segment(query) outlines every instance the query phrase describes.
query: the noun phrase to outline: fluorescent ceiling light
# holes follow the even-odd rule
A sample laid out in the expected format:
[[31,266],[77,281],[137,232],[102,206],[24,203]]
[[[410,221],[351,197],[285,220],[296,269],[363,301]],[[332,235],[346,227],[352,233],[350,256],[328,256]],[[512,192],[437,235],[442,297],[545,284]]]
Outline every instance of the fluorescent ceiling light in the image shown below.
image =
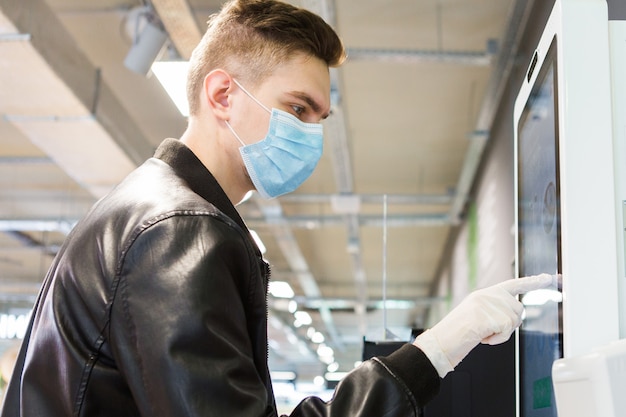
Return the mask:
[[331,364],[331,363],[335,362],[334,357],[334,353],[333,349],[328,346],[324,344],[322,344],[318,347],[317,352],[319,360],[327,365]]
[[339,365],[337,362],[333,362],[327,366],[327,371],[330,372],[335,372],[339,369]]
[[334,354],[334,352],[332,348],[324,344],[322,344],[318,347],[317,352],[317,354],[321,357],[326,357],[333,356]]
[[293,381],[295,380],[297,376],[295,372],[291,371],[272,371],[271,373],[270,371],[270,376],[273,381],[275,380],[286,381]]
[[319,344],[324,342],[325,341],[325,337],[324,336],[321,332],[317,331],[310,338],[313,343]]
[[184,61],[158,61],[153,63],[151,68],[153,73],[156,77],[179,110],[182,115],[186,117],[189,115],[189,110],[186,92],[186,86],[188,66],[188,62]]
[[294,314],[295,317],[297,322],[301,325],[309,325],[312,323],[312,319],[310,315],[306,312],[302,311],[296,311]]
[[334,371],[336,372],[327,372],[325,375],[325,379],[328,381],[334,381],[332,382],[340,381],[347,376],[348,372],[338,372]]
[[315,377],[313,382],[314,384],[315,385],[320,387],[324,386],[326,382],[323,376],[319,376],[319,375]]
[[274,297],[281,298],[294,298],[294,291],[287,282],[281,281],[271,281],[269,284],[269,291]]

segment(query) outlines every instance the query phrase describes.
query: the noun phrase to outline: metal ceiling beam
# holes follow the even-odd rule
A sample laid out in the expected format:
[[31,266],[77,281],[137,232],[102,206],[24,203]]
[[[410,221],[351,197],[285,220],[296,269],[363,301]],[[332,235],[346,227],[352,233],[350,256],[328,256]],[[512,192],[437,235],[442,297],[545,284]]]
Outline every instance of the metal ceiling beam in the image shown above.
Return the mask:
[[[302,360],[304,355],[305,355],[312,360],[317,360],[317,355],[309,340],[304,337],[298,332],[294,328],[291,324],[286,322],[278,313],[269,317],[269,323],[270,327],[285,334],[288,339],[292,339],[297,342],[291,345],[298,346],[302,346],[304,350],[297,349],[298,353],[297,354],[296,360]],[[270,342],[269,347],[275,355],[286,360],[293,360],[294,358],[284,352],[284,349],[274,349]],[[270,328],[268,328],[268,336],[272,339],[272,332]],[[270,300],[270,308],[272,306]]]
[[[331,90],[332,106],[331,115],[325,122],[326,141],[329,142],[336,185],[340,195],[352,195],[354,191],[354,182],[352,173],[351,158],[348,143],[348,137],[344,110],[341,106],[341,97],[340,76],[339,69],[332,68],[331,73]],[[354,309],[359,321],[359,331],[364,337],[367,331],[367,325],[366,306],[368,302],[367,287],[367,278],[362,257],[358,213],[345,213],[342,218],[347,230],[347,244],[351,260],[356,292],[359,302]]]
[[[331,116],[325,122],[326,141],[330,146],[336,184],[340,194],[353,194],[353,180],[344,111],[341,105],[340,70],[332,67],[330,71],[331,81]],[[348,247],[352,248],[350,254],[357,295],[359,301],[354,309],[359,321],[359,329],[362,335],[366,335],[367,327],[366,305],[367,301],[366,275],[362,258],[361,243],[359,229],[359,223],[355,213],[348,213],[343,216],[347,230]],[[302,6],[321,16],[330,25],[336,27],[334,0],[301,0]]]
[[176,48],[180,56],[185,60],[189,60],[193,50],[201,40],[202,34],[198,26],[187,0],[152,0],[151,2],[166,30],[170,37],[171,41]]
[[[264,216],[260,223],[268,222],[273,224],[272,232],[290,268],[296,276],[304,292],[305,296],[310,297],[317,298],[321,297],[321,292],[304,256],[301,251],[290,225],[286,220],[279,202],[276,200],[265,200],[259,197],[255,197],[256,202]],[[344,349],[343,343],[337,331],[333,321],[330,309],[321,304],[319,309],[320,315],[328,333],[336,347],[340,349]]]
[[456,188],[456,194],[450,210],[450,217],[456,224],[460,223],[478,170],[482,159],[483,153],[490,136],[490,131],[505,90],[508,84],[511,72],[515,63],[520,41],[533,4],[534,0],[516,0],[505,25],[506,31],[496,60],[496,64],[491,73],[473,132],[470,136],[470,141]]

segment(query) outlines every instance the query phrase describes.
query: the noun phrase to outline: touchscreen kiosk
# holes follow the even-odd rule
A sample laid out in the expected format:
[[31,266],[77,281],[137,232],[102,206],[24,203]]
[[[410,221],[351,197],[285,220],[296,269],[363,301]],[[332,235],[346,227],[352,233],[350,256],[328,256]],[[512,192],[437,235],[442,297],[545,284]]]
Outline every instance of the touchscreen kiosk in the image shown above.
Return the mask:
[[[517,189],[518,205],[518,267],[520,277],[545,273],[562,276],[561,247],[559,152],[558,142],[559,134],[556,116],[558,114],[556,44],[553,40],[549,48],[530,95],[519,120],[517,149],[518,177]],[[563,356],[562,343],[562,295],[556,286],[545,290],[526,295],[522,300],[526,305],[526,319],[519,332],[519,348],[520,378],[524,382],[520,387],[520,399],[523,416],[556,416],[556,406],[551,385],[551,368],[554,361]]]
[[558,275],[561,281],[552,288],[528,293],[521,299],[527,309],[524,321],[516,335],[517,416],[522,417],[557,417],[551,367],[556,359],[588,353],[594,348],[618,339],[619,332],[618,317],[615,201],[614,193],[610,74],[608,43],[607,4],[602,0],[557,0],[531,59],[514,107],[516,242],[516,272],[518,277],[543,273]]

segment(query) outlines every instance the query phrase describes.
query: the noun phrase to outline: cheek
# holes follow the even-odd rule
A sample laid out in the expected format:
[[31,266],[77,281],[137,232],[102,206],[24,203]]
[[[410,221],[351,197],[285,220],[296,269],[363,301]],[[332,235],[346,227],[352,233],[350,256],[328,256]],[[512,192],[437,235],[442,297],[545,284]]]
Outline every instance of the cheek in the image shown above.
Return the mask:
[[258,111],[250,113],[250,114],[242,124],[246,132],[244,141],[249,144],[251,143],[255,143],[261,140],[266,136],[269,126],[270,115],[262,109],[262,113]]
[[270,115],[267,111],[259,107],[256,103],[251,103],[253,104],[242,107],[240,111],[231,115],[230,124],[245,144],[250,144],[255,143],[263,139],[268,131]]

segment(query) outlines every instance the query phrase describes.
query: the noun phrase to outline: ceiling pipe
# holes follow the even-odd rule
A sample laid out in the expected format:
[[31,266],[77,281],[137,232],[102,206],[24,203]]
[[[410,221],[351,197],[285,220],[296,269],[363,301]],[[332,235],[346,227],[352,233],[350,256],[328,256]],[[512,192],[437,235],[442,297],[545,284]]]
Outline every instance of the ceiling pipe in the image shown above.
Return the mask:
[[[303,229],[316,229],[326,227],[335,227],[345,225],[346,221],[345,215],[324,214],[306,215],[285,215],[280,208],[281,216],[275,216],[263,209],[264,215],[260,217],[256,216],[246,216],[246,223],[253,229],[289,227]],[[66,219],[0,219],[0,231],[53,231],[68,234],[79,219]],[[409,214],[387,215],[387,227],[422,227],[445,226],[452,224],[452,220],[447,213],[426,213],[422,214]],[[357,214],[352,216],[359,226],[376,227],[383,227],[383,221],[381,216],[373,215]]]
[[[385,308],[392,310],[410,310],[419,306],[428,306],[447,301],[447,297],[428,297],[414,297],[410,299],[390,299],[384,300],[370,299],[365,307],[369,310],[381,310]],[[359,301],[357,297],[349,298],[333,298],[326,297],[322,298],[304,297],[293,297],[299,306],[303,306],[304,308],[316,310],[322,305],[328,308],[339,310],[354,309],[359,305]]]
[[67,236],[78,220],[66,220],[52,219],[48,220],[44,219],[0,219],[0,232],[18,232],[22,231],[31,232],[60,232]]
[[[251,228],[260,229],[264,227],[272,227],[286,224],[293,228],[308,229],[317,229],[327,227],[338,227],[346,224],[346,221],[352,221],[356,223],[351,226],[358,229],[358,226],[377,227],[382,227],[384,222],[382,216],[357,214],[348,216],[344,215],[333,215],[317,214],[315,215],[304,215],[284,216],[276,219],[268,218],[262,218],[251,216],[246,216],[246,222]],[[447,213],[440,214],[437,213],[433,214],[414,214],[388,215],[386,221],[388,227],[421,227],[448,226],[452,223]],[[350,251],[359,251],[358,242],[350,241]]]
[[454,197],[453,194],[421,194],[409,195],[393,194],[389,195],[377,194],[307,194],[294,193],[278,197],[282,203],[295,204],[317,204],[332,203],[333,199],[350,198],[355,197],[361,204],[369,204],[382,205],[386,196],[388,205],[447,205],[452,203]]
[[[25,46],[23,50],[31,50],[40,57],[32,59],[40,59],[47,64],[49,70],[65,85],[67,96],[80,103],[86,110],[79,115],[90,115],[98,130],[98,134],[109,136],[112,144],[122,149],[126,157],[137,165],[153,154],[152,146],[141,130],[124,109],[110,88],[101,78],[100,70],[93,65],[71,37],[62,23],[44,0],[0,0],[0,20],[6,19],[16,30],[13,36],[17,36]],[[23,90],[20,102],[27,101],[43,107],[41,91],[37,90],[32,92]],[[4,113],[19,117],[23,116],[4,109]],[[57,109],[61,97],[54,97]],[[27,120],[20,125],[28,129]],[[7,92],[0,90],[0,97]],[[76,123],[85,122],[80,118]]]
[[461,51],[416,50],[390,49],[347,48],[347,62],[356,61],[383,62],[413,64],[432,63],[438,63],[469,66],[488,66],[492,64],[493,54],[489,51],[483,52]]
[[[29,308],[35,302],[41,286],[41,283],[29,283],[21,281],[7,281],[3,280],[0,284],[0,303],[9,304],[8,306],[3,306],[4,309],[12,307],[10,304],[18,304],[25,303],[29,305]],[[9,311],[1,310],[5,315]]]

